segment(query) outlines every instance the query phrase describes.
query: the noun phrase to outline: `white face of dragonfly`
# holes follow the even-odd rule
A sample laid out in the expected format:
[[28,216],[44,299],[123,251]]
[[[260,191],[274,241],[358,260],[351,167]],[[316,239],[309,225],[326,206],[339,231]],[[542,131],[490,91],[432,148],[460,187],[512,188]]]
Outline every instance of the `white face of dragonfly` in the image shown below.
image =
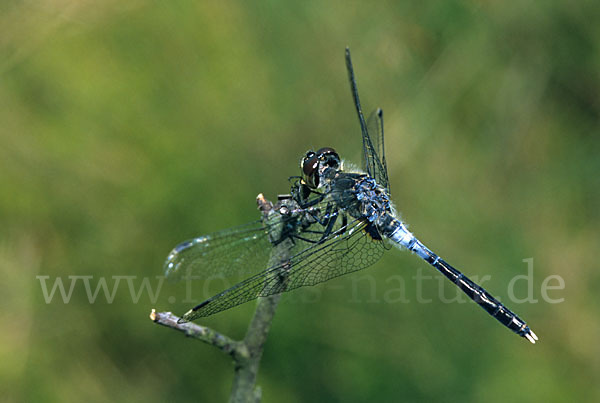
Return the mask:
[[341,161],[338,154],[333,148],[326,147],[320,149],[316,152],[311,150],[306,153],[301,162],[302,177],[305,184],[312,189],[316,189],[323,185],[324,181],[320,180],[328,169],[332,169],[335,171],[341,170]]

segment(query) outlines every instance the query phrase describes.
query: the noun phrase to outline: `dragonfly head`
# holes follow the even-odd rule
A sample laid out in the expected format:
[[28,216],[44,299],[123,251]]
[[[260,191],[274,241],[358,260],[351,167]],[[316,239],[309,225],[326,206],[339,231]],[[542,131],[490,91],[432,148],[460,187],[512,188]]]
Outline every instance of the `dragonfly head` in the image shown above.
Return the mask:
[[315,152],[311,150],[306,153],[301,162],[302,176],[306,185],[313,189],[319,188],[320,183],[320,179],[328,169],[332,169],[336,171],[341,168],[341,161],[338,154],[333,148],[325,147]]

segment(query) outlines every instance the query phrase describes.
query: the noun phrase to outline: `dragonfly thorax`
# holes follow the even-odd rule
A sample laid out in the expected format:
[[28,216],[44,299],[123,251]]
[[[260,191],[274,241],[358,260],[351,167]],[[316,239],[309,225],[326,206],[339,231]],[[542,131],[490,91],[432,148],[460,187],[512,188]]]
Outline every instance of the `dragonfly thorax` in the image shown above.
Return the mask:
[[391,213],[391,206],[389,196],[384,188],[378,185],[374,179],[366,175],[357,180],[353,188],[355,196],[359,203],[361,215],[370,222],[378,222],[380,218],[381,218],[388,213]]

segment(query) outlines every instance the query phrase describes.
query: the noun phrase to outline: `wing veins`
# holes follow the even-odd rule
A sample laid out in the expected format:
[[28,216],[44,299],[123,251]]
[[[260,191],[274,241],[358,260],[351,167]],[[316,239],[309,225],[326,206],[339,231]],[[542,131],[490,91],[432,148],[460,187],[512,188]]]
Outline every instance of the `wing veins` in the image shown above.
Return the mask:
[[[346,273],[336,274],[322,278],[316,278],[306,281],[314,271],[320,268],[318,262],[322,260],[328,251],[358,235],[365,234],[361,231],[366,225],[362,220],[355,220],[346,226],[348,231],[355,231],[349,236],[342,236],[331,238],[323,244],[313,245],[304,249],[285,261],[274,265],[264,271],[259,273],[208,299],[184,315],[184,319],[188,321],[219,312],[252,300],[258,297],[262,297],[297,288],[302,286],[316,284]],[[293,277],[308,267],[309,268],[302,277]],[[330,263],[338,256],[330,256],[324,263]],[[348,253],[352,250],[345,247],[338,250]],[[357,238],[354,242],[358,242],[361,238]],[[309,253],[308,259],[303,258]],[[288,283],[291,277],[292,283]],[[289,265],[289,269],[284,268]]]

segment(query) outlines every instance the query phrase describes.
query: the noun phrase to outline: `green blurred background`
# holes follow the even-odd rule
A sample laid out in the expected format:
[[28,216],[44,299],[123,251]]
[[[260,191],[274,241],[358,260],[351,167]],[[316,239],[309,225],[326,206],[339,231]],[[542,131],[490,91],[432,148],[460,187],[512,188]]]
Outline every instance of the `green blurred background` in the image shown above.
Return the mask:
[[[484,285],[528,321],[541,340],[534,346],[509,332],[473,304],[441,302],[438,276],[416,257],[394,249],[368,270],[285,296],[274,320],[258,376],[265,402],[342,401],[446,401],[529,402],[600,401],[600,276],[598,268],[600,61],[599,1],[502,1],[365,2],[203,2],[115,1],[15,1],[0,2],[0,291],[2,298],[0,353],[0,393],[5,401],[224,401],[229,394],[233,370],[232,361],[214,348],[152,323],[147,317],[152,307],[181,314],[193,304],[184,302],[185,285],[164,283],[155,301],[142,289],[136,304],[123,278],[110,304],[102,293],[91,304],[80,277],[67,304],[58,293],[46,304],[39,276],[48,276],[48,288],[60,277],[69,291],[70,276],[91,276],[92,292],[103,277],[112,291],[116,276],[128,276],[137,293],[145,277],[155,289],[165,256],[175,244],[188,238],[259,218],[254,199],[260,191],[270,198],[289,190],[288,176],[298,174],[298,160],[309,147],[333,146],[345,159],[360,161],[359,128],[350,96],[343,57],[344,47],[350,45],[365,110],[380,106],[386,113],[386,144],[393,197],[402,216],[425,243],[470,276],[491,275]],[[251,303],[201,321],[233,337],[242,337],[255,305]],[[509,302],[508,285],[515,276],[527,274],[527,258],[533,258],[532,302]],[[551,298],[564,298],[563,303],[547,303],[540,291],[545,278],[559,274],[566,288],[547,292]],[[407,302],[389,302],[403,280]],[[529,285],[521,279],[515,283],[515,295],[526,298]],[[194,285],[194,299],[206,297],[201,283]],[[445,297],[455,295],[453,285],[442,283]],[[418,273],[435,276],[416,286]],[[417,303],[417,297],[430,298],[430,303]]]

